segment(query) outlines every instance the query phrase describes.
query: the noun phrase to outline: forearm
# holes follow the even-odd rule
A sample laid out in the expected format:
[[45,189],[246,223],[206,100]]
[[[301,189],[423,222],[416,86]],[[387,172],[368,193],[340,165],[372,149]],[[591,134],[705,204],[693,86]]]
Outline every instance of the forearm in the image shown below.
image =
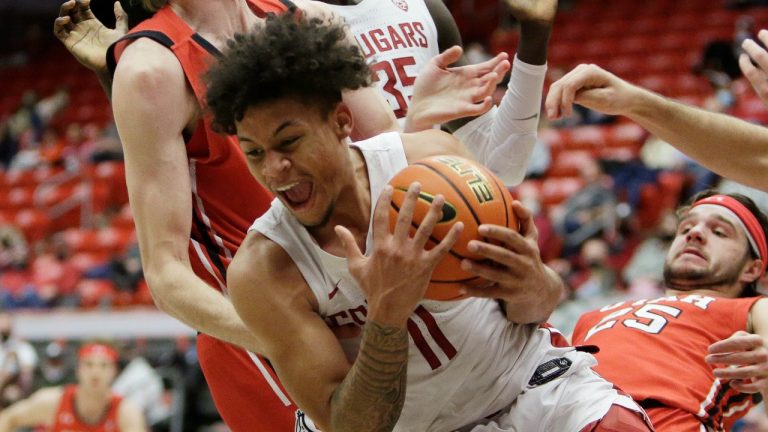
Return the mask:
[[625,115],[636,122],[661,139],[669,143],[704,166],[720,175],[762,190],[768,190],[768,178],[763,174],[768,167],[768,129],[744,121],[727,115],[709,112],[689,106],[681,104],[653,93],[641,90],[637,92],[636,101]]
[[454,135],[466,145],[479,162],[487,166],[503,180],[508,186],[518,185],[524,178],[530,158],[537,140],[537,133],[543,86],[547,66],[528,64],[515,57],[508,89],[504,96],[498,109],[494,109],[457,130]]
[[405,328],[384,326],[369,320],[364,329],[361,347],[356,360],[346,377],[333,394],[331,402],[331,429],[336,432],[343,431],[391,431],[399,418],[405,401],[408,354],[408,336]]
[[256,342],[255,337],[246,327],[237,314],[231,302],[220,292],[210,286],[194,274],[189,266],[181,263],[170,263],[161,271],[156,273],[148,272],[147,279],[154,300],[159,309],[198,331],[245,348],[253,352],[260,352],[260,348]]
[[545,266],[545,270],[548,276],[548,282],[544,285],[536,296],[530,296],[525,300],[512,303],[504,301],[502,302],[508,320],[520,324],[540,323],[547,320],[557,306],[561,297],[564,287],[562,280],[558,274],[549,267]]
[[542,65],[546,64],[548,44],[552,28],[551,24],[531,21],[521,21],[521,37],[516,54],[519,59],[526,63],[533,65]]

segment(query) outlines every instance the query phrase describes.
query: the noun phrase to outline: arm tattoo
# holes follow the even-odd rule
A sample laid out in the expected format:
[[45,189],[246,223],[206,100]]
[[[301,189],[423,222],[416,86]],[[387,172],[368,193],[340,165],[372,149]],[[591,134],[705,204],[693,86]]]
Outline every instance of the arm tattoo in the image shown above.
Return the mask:
[[409,343],[407,331],[396,327],[385,327],[369,320],[364,329],[361,346],[356,360],[343,382],[339,385],[332,398],[332,417],[331,422],[333,431],[392,431],[404,406]]

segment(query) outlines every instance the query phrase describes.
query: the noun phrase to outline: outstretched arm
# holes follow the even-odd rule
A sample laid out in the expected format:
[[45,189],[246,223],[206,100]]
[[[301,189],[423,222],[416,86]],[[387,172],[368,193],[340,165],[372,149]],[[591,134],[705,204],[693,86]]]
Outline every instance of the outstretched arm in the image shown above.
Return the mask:
[[521,24],[521,39],[517,54],[514,60],[508,88],[498,109],[492,110],[455,131],[455,135],[465,143],[479,161],[487,166],[508,185],[517,185],[523,180],[536,140],[546,67],[547,46],[556,12],[557,0],[534,1],[528,0],[508,0],[507,2]]
[[106,57],[108,47],[128,31],[128,18],[118,1],[114,1],[114,12],[116,20],[116,29],[110,29],[105,26],[95,17],[90,8],[90,0],[68,0],[60,6],[59,17],[54,20],[54,33],[72,55],[82,64],[96,74],[107,96],[111,99],[111,90],[112,78],[107,68]]
[[0,413],[0,432],[12,432],[21,427],[32,427],[42,425],[50,427],[53,426],[55,414],[62,394],[62,388],[58,387],[52,387],[39,390],[26,399],[20,401],[4,409]]
[[149,39],[139,39],[127,48],[115,72],[113,107],[117,126],[125,152],[126,178],[131,207],[134,216],[144,271],[154,300],[159,309],[199,331],[255,352],[261,351],[227,298],[195,275],[190,262],[189,247],[192,218],[192,187],[183,131],[189,126],[196,124],[199,108],[198,103],[188,86],[182,69],[174,55],[164,47]]
[[709,112],[673,101],[650,91],[631,84],[594,65],[580,65],[551,86],[546,99],[547,115],[552,119],[573,114],[571,106],[575,103],[605,114],[623,115],[633,120],[661,139],[669,143],[714,172],[744,184],[768,191],[768,176],[763,175],[768,167],[768,129],[727,115]]

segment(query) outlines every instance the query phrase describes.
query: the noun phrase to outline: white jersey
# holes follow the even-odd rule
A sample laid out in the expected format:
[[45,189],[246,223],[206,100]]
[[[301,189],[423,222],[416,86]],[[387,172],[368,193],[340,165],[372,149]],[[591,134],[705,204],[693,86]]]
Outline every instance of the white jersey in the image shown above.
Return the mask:
[[428,9],[423,0],[362,0],[359,4],[346,6],[327,4],[335,13],[344,18],[373,71],[377,74],[378,80],[376,84],[381,90],[402,126],[413,92],[413,85],[421,67],[439,52],[437,30]]
[[[452,302],[422,301],[407,324],[410,341],[406,401],[395,431],[439,431],[454,430],[498,412],[509,406],[527,386],[538,365],[572,349],[552,347],[550,331],[534,325],[517,325],[506,319],[498,303],[490,299],[473,298]],[[366,304],[364,295],[349,272],[346,259],[329,254],[321,249],[306,230],[280,201],[275,198],[269,211],[255,221],[251,228],[261,233],[284,248],[296,264],[318,301],[320,314],[330,327],[353,325],[362,327],[366,320]],[[387,133],[352,145],[360,150],[367,166],[373,208],[381,191],[394,174],[407,165],[399,133]],[[357,356],[359,338],[339,341],[351,362]],[[366,250],[372,251],[372,238],[370,228]]]

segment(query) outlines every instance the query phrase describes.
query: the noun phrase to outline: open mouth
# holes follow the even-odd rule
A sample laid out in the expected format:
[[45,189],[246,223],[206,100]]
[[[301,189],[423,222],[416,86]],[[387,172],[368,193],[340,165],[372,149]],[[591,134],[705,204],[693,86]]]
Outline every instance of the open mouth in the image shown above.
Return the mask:
[[312,182],[306,181],[297,181],[274,188],[278,194],[282,197],[285,203],[295,210],[300,210],[307,206],[311,200],[314,188]]

